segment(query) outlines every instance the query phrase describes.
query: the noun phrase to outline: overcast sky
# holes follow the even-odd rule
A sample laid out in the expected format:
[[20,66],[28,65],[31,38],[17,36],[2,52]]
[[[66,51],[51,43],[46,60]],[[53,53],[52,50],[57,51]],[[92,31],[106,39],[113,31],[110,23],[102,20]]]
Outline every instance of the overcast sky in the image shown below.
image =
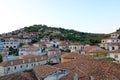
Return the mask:
[[85,32],[100,33],[108,33],[113,32],[120,27],[120,0],[0,0],[0,33],[9,32],[17,29],[22,28],[26,26],[30,26],[36,24],[44,24],[50,26],[57,27],[61,27],[67,29],[73,29],[79,31]]

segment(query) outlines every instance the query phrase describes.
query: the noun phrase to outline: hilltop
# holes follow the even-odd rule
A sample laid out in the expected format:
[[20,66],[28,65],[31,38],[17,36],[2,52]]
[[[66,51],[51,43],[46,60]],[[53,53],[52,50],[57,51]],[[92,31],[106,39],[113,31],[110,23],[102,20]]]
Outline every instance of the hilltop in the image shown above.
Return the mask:
[[[86,44],[96,45],[96,44],[100,43],[101,39],[102,39],[108,36],[108,34],[104,34],[90,33],[76,31],[72,29],[68,29],[60,28],[50,27],[46,25],[33,25],[31,26],[26,27],[10,32],[11,33],[2,34],[2,36],[5,35],[14,35],[19,37],[20,38],[30,38],[34,41],[32,42],[36,42],[40,40],[40,38],[46,37],[50,38],[50,40],[54,39],[65,40],[75,42],[82,42]],[[31,32],[34,37],[24,37],[24,35],[27,35],[31,34]],[[34,36],[35,35],[37,36]]]

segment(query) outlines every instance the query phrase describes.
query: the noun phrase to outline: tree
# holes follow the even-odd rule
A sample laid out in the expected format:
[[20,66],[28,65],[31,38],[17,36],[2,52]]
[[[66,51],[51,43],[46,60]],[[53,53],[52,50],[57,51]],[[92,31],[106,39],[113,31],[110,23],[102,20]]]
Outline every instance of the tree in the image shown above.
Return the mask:
[[25,43],[20,43],[19,47],[22,47],[24,44]]
[[31,43],[35,43],[39,41],[36,39],[32,39]]
[[1,54],[0,56],[0,62],[4,61],[3,60],[3,58]]
[[120,39],[120,35],[119,34],[118,39]]
[[18,49],[15,49],[11,47],[9,49],[9,55],[14,55],[18,56]]
[[14,50],[11,46],[9,49],[9,55],[12,55],[13,54],[13,50]]
[[99,60],[111,61],[115,61],[115,59],[110,57],[104,57],[106,58],[102,58]]

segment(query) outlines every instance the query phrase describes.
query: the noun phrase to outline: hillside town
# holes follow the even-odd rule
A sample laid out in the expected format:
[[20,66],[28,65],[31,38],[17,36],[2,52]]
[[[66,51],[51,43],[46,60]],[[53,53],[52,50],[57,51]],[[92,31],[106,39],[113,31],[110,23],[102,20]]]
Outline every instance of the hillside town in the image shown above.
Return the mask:
[[[37,32],[31,32],[33,31],[28,32],[24,32],[22,28],[18,31],[1,34],[0,39],[1,39],[0,44],[0,62],[1,60],[0,67],[0,80],[120,80],[120,40],[119,35],[120,37],[120,31],[118,31],[108,34],[110,35],[106,37],[102,39],[101,38],[101,42],[95,45],[88,44],[83,42],[79,41],[74,42],[74,41],[55,38],[53,39],[49,37],[51,36],[44,36],[40,38],[39,39],[40,35],[47,34],[55,35],[62,34],[62,36],[66,36],[57,30],[49,30],[47,29],[46,31],[42,32],[43,30],[42,29]],[[77,35],[76,37],[81,39],[81,37]]]

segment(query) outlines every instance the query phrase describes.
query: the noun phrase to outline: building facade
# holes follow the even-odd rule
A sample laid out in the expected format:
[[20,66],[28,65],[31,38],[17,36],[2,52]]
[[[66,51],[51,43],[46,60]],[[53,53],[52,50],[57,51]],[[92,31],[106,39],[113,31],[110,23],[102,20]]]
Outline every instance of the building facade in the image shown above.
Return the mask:
[[2,76],[14,73],[18,72],[22,72],[23,71],[32,69],[36,66],[38,66],[43,65],[47,63],[47,57],[43,56],[45,57],[41,56],[39,57],[26,59],[12,60],[0,63],[0,76]]

